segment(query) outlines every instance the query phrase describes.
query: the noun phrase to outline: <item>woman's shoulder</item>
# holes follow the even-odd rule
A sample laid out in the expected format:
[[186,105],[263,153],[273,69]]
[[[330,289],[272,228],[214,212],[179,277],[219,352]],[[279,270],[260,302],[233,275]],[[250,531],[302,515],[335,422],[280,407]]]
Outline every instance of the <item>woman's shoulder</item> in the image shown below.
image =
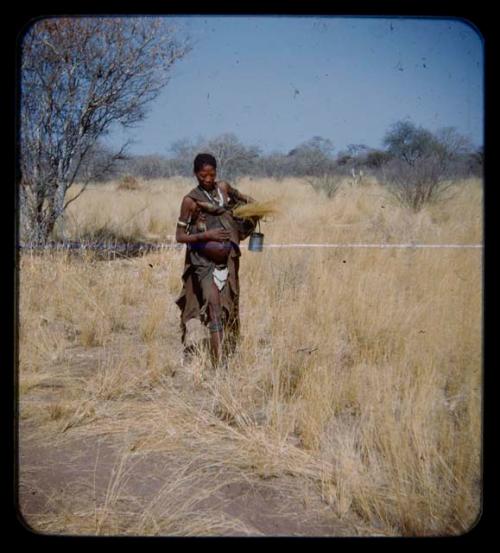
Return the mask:
[[196,202],[204,199],[204,197],[200,192],[199,188],[197,187],[196,187],[191,190],[183,197],[183,201],[196,203]]
[[183,196],[182,200],[181,205],[186,207],[189,208],[195,208],[197,204],[195,200],[189,193],[184,196]]
[[225,191],[227,191],[231,190],[232,187],[231,186],[228,182],[224,180],[219,180],[221,181],[217,181],[217,186]]

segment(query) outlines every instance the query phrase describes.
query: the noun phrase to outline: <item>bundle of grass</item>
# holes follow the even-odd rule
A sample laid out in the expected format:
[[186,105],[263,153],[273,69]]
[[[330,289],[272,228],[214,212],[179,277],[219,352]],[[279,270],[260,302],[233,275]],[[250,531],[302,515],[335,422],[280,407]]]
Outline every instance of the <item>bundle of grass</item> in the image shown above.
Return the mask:
[[254,202],[238,206],[232,211],[233,215],[239,218],[244,219],[258,218],[260,219],[266,216],[279,213],[279,203],[277,199],[273,199],[265,202]]

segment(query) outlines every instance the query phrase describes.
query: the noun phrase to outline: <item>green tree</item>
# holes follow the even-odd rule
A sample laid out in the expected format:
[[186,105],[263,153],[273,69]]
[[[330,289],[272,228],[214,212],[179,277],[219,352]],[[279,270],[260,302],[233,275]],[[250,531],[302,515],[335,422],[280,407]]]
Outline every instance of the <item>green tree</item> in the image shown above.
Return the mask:
[[400,159],[413,168],[419,161],[428,157],[439,150],[439,143],[431,132],[408,121],[399,121],[393,125],[391,129],[386,134],[383,141],[388,153],[394,157]]
[[300,176],[319,176],[331,171],[333,164],[333,160],[332,155],[334,150],[334,146],[331,140],[323,138],[319,136],[315,136],[307,141],[302,143],[288,152],[289,164],[289,168],[293,174]]
[[384,144],[387,148],[386,152],[392,159],[382,164],[381,168],[386,182],[389,188],[402,204],[407,206],[416,211],[420,210],[425,204],[438,199],[447,190],[451,187],[452,167],[456,160],[470,148],[470,141],[451,127],[441,129],[434,133],[422,127],[418,127],[409,121],[399,121],[393,125],[384,137]]

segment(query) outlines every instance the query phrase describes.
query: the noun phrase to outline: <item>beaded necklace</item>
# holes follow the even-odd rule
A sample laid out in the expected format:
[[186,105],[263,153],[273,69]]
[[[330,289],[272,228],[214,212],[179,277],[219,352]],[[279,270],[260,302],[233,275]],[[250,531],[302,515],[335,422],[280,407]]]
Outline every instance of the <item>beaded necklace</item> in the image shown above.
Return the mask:
[[218,199],[213,197],[212,195],[207,192],[204,188],[199,185],[200,190],[204,193],[211,202],[217,205],[219,205],[219,207],[223,207],[224,203],[224,200],[222,195],[217,185],[216,186],[217,193],[218,195]]

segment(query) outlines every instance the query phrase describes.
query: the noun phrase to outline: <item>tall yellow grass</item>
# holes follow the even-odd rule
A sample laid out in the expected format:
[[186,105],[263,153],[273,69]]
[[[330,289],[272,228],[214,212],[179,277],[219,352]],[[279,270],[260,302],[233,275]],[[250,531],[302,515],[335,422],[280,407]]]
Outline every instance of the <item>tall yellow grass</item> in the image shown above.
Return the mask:
[[[242,249],[241,274],[242,342],[225,373],[208,370],[201,353],[188,365],[181,363],[179,313],[174,301],[180,290],[184,250],[173,249],[130,260],[94,261],[59,255],[22,254],[20,270],[20,393],[21,441],[62,443],[66,440],[105,435],[133,441],[133,455],[172,454],[194,456],[211,469],[200,478],[199,466],[181,474],[205,498],[217,493],[222,479],[243,478],[279,486],[291,474],[298,485],[286,492],[295,501],[313,502],[315,494],[331,514],[333,536],[339,520],[350,520],[362,535],[458,535],[468,530],[480,514],[481,420],[482,250],[476,249],[270,249],[258,254]],[[367,180],[355,187],[346,182],[335,197],[328,200],[299,179],[281,181],[244,179],[237,186],[261,202],[280,197],[281,213],[261,225],[268,243],[480,243],[482,239],[482,185],[476,180],[457,182],[449,199],[413,213],[397,205],[378,182]],[[129,493],[117,480],[125,473],[123,462],[101,505],[79,507],[81,516],[70,516],[69,498],[61,497],[59,510],[30,515],[33,527],[57,533],[117,533],[206,535],[259,533],[240,522],[197,507],[172,483],[142,503],[137,516],[121,514],[119,500]],[[65,222],[64,233],[71,238],[105,227],[128,237],[165,239],[174,233],[181,199],[193,183],[176,179],[148,183],[137,190],[118,190],[116,184],[92,187],[72,204]],[[43,399],[52,382],[59,385],[57,398]],[[29,483],[32,468],[21,465],[21,481]]]

